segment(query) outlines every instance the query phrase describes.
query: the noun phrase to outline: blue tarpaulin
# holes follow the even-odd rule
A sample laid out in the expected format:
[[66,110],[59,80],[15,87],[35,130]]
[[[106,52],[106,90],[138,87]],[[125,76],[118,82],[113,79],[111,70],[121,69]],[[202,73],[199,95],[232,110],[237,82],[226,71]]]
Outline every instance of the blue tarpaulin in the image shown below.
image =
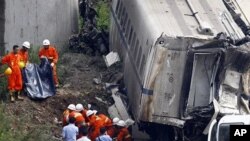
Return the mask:
[[40,65],[29,63],[23,70],[23,78],[25,90],[27,92],[27,96],[33,99],[44,99],[49,97],[55,95],[56,92],[53,80],[53,77],[52,68],[49,62],[46,58],[42,58],[41,60],[41,64]]

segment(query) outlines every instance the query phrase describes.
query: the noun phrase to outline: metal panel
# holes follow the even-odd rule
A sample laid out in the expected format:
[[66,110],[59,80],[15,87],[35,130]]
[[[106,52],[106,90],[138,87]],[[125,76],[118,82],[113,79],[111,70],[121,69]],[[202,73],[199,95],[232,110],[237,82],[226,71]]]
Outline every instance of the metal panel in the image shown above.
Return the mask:
[[187,108],[190,109],[200,106],[206,106],[212,101],[210,98],[210,91],[211,85],[210,85],[212,77],[213,69],[215,66],[214,64],[216,60],[215,61],[216,57],[215,54],[204,53],[194,54],[193,69],[191,83],[189,95]]
[[186,62],[186,51],[178,51],[168,50],[168,52],[165,59],[163,64],[162,69],[159,73],[156,79],[153,97],[154,95],[154,115],[162,116],[175,117],[179,117],[180,96],[181,96],[182,79],[184,71],[184,67]]

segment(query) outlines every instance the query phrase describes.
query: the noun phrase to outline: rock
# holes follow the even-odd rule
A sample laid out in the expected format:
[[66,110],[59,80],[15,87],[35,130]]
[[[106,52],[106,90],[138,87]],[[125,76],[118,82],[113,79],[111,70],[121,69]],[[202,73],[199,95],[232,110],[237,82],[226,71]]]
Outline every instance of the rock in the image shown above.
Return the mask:
[[94,78],[93,81],[95,84],[99,85],[101,82],[102,81],[98,78]]
[[62,87],[65,88],[67,88],[71,86],[70,84],[66,84]]

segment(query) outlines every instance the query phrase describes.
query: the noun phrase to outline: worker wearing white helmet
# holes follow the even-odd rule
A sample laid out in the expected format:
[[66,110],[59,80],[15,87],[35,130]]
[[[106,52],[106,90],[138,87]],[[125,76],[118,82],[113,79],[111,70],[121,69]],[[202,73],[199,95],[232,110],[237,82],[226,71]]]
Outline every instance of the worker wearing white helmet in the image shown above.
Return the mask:
[[63,126],[67,125],[68,123],[69,115],[76,110],[76,106],[73,104],[69,104],[67,108],[63,113]]
[[84,109],[82,103],[81,105],[80,103],[76,105],[75,108],[76,109],[75,112],[73,112],[69,114],[69,118],[74,117],[75,119],[75,125],[79,127],[83,125],[85,125],[85,119],[81,113],[83,110]]
[[117,141],[132,141],[131,135],[130,134],[126,126],[126,125],[125,121],[121,120],[116,124],[118,126],[119,132],[117,136]]
[[125,127],[126,125],[125,121],[121,120],[119,120],[116,124],[116,125],[121,127]]
[[86,114],[87,116],[88,117],[94,114],[95,113],[91,110],[88,110]]
[[97,115],[98,110],[97,112],[97,110],[92,110],[95,116],[96,115]]
[[113,125],[115,125],[121,120],[117,117],[113,118],[112,123],[113,121]]
[[76,107],[76,111],[78,112],[82,112],[80,111],[84,110],[84,108],[82,104],[77,104]]
[[53,77],[55,86],[57,87],[59,86],[59,82],[57,76],[56,69],[56,65],[58,61],[58,54],[56,48],[49,43],[51,42],[47,39],[46,38],[43,42],[43,47],[40,49],[39,54],[39,58],[43,58],[45,57],[50,61],[51,65],[51,66],[53,69]]
[[118,117],[114,117],[116,118],[113,118],[112,123],[112,125],[106,126],[107,132],[108,135],[112,138],[116,137],[116,135],[117,135],[119,131],[116,125],[120,120]]
[[73,104],[69,104],[67,108],[70,110],[75,111],[76,110],[76,106]]
[[26,41],[24,43],[23,41],[22,47],[19,51],[18,53],[21,57],[21,59],[19,59],[23,62],[21,63],[25,63],[24,64],[23,68],[28,62],[29,58],[28,51],[29,48],[30,50],[30,42]]
[[91,132],[89,134],[90,139],[93,141],[99,136],[100,128],[105,126],[104,125],[104,124],[102,120],[99,116],[95,115],[95,112],[91,110],[88,110],[86,114],[88,118],[89,122],[87,125],[88,125],[91,130]]

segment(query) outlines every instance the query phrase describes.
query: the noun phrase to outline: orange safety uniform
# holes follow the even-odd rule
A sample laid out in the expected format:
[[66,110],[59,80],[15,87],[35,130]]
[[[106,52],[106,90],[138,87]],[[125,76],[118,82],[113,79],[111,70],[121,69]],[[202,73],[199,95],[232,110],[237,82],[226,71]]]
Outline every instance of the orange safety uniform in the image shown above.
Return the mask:
[[121,129],[120,129],[119,133],[117,137],[117,141],[132,141],[131,135],[130,134],[127,128],[125,127]]
[[71,112],[69,115],[69,117],[74,117],[75,119],[75,125],[79,127],[83,125],[84,122],[85,124],[85,120],[81,113],[77,112]]
[[47,57],[50,62],[55,64],[53,67],[53,76],[54,82],[56,85],[59,84],[57,75],[56,70],[56,64],[58,61],[58,54],[55,48],[56,47],[54,47],[50,45],[48,48],[49,49],[45,49],[44,47],[40,49],[39,54],[40,59],[43,55],[44,56]]
[[18,52],[18,53],[21,57],[21,62],[22,60],[25,64],[26,66],[26,62],[27,63],[29,58],[28,55],[28,51],[23,51],[21,48]]
[[68,121],[70,113],[74,113],[76,111],[72,111],[68,109],[66,109],[63,113],[63,126],[66,126],[68,123]]
[[87,109],[83,109],[85,110],[81,111],[81,113],[85,120],[85,122],[89,122],[89,120],[86,114],[88,110]]
[[107,126],[111,126],[112,124],[112,120],[110,118],[103,114],[98,114],[98,118],[99,116],[103,122],[105,127]]
[[116,128],[114,127],[116,126],[111,125],[113,126],[106,126],[107,134],[112,138],[116,137],[118,133],[118,129]]
[[11,91],[20,91],[22,89],[23,85],[22,80],[22,76],[21,71],[19,67],[19,63],[21,59],[21,56],[19,54],[15,54],[12,52],[2,58],[2,64],[6,64],[11,68],[12,72],[8,77],[8,89]]
[[104,125],[103,120],[99,117],[95,115],[92,115],[89,119],[90,122],[89,123],[90,128],[88,129],[90,129],[89,134],[89,138],[90,136],[91,141],[95,141],[96,139],[100,134],[100,128],[104,127]]

